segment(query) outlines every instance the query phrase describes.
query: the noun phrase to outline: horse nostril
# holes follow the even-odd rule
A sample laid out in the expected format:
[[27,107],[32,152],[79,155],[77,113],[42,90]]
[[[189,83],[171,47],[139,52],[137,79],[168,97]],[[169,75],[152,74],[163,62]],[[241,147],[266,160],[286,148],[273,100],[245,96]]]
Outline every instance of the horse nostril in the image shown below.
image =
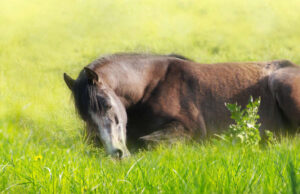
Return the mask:
[[115,149],[112,154],[113,156],[118,158],[122,158],[123,154],[123,151],[120,149]]

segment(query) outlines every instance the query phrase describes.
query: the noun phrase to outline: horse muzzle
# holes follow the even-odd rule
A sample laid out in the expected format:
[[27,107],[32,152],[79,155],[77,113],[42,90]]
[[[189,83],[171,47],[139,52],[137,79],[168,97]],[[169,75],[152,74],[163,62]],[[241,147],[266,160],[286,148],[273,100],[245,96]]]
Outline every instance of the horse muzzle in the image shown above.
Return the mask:
[[127,148],[122,149],[116,148],[115,150],[114,148],[110,155],[115,158],[120,159],[122,159],[130,156],[130,153]]

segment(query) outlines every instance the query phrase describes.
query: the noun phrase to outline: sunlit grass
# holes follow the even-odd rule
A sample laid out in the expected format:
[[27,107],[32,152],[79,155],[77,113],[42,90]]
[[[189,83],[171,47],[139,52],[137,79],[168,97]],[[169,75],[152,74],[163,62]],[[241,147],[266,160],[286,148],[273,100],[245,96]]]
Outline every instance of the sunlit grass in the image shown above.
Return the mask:
[[238,0],[222,1],[217,0],[207,1],[182,1],[176,0],[146,1],[128,0],[124,1],[94,0],[88,1],[78,0],[74,1],[2,0],[0,4],[1,9],[0,14],[0,191],[19,193],[23,191],[32,193],[41,192],[60,192],[64,193],[77,192],[168,192],[196,193],[203,192],[239,193],[246,192],[283,193],[292,192],[294,187],[299,190],[300,167],[299,136],[291,139],[285,138],[271,148],[259,148],[252,150],[244,148],[223,145],[222,141],[205,142],[204,144],[188,143],[180,143],[173,145],[160,145],[149,150],[141,150],[134,153],[132,158],[122,161],[115,161],[105,155],[102,149],[95,149],[84,143],[81,136],[83,125],[75,113],[70,94],[62,79],[63,72],[67,72],[75,78],[82,67],[103,54],[128,51],[162,53],[179,53],[198,61],[207,63],[229,61],[262,61],[286,58],[300,65],[300,2],[296,0],[285,1],[275,0],[264,0],[242,1]]

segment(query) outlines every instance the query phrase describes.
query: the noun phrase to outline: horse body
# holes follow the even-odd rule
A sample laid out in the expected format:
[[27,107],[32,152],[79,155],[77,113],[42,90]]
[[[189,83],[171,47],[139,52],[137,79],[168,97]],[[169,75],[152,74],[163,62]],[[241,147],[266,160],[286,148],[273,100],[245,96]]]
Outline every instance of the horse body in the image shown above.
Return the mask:
[[171,57],[169,58],[157,56],[145,56],[140,58],[133,55],[118,57],[118,58],[108,65],[91,64],[88,67],[96,71],[99,75],[115,92],[127,109],[128,119],[127,133],[133,134],[129,136],[141,137],[155,131],[172,122],[180,122],[187,131],[204,136],[208,133],[214,133],[228,127],[229,123],[231,122],[229,112],[224,104],[237,102],[243,106],[247,104],[250,96],[256,97],[261,97],[262,101],[260,111],[262,127],[275,130],[284,126],[279,110],[276,107],[276,100],[272,97],[272,93],[268,87],[268,76],[276,70],[283,67],[286,62],[254,63],[231,63],[209,64],[199,64],[192,62]]
[[[225,103],[237,103],[243,106],[247,104],[250,96],[261,97],[261,104],[259,112],[262,125],[261,129],[278,130],[287,127],[291,111],[298,114],[299,107],[288,109],[284,107],[293,107],[298,101],[297,94],[300,89],[296,82],[288,83],[281,76],[290,72],[274,73],[283,69],[299,69],[289,61],[276,61],[264,63],[239,63],[199,64],[192,61],[173,56],[129,54],[120,55],[113,55],[96,60],[86,67],[98,75],[99,79],[112,90],[126,109],[128,121],[126,126],[128,138],[135,140],[141,137],[145,139],[167,137],[173,135],[178,136],[185,134],[196,138],[200,138],[226,129],[231,122],[229,111],[225,108]],[[294,95],[286,96],[282,88],[286,88],[293,83]],[[295,116],[294,125],[300,124]],[[293,79],[298,80],[297,72]],[[293,101],[285,98],[297,99]]]

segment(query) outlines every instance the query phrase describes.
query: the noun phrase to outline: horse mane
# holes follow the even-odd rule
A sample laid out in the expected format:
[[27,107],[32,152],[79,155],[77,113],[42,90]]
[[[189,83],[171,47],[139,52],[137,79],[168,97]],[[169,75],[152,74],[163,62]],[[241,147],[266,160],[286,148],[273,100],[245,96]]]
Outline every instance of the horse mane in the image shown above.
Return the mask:
[[174,57],[180,59],[190,61],[194,61],[186,57],[179,54],[173,53],[172,53],[165,56]]
[[85,74],[84,70],[82,70],[79,75],[79,76],[74,85],[73,90],[73,94],[75,102],[75,105],[77,112],[83,120],[87,120],[89,113],[89,109],[99,112],[101,112],[99,104],[97,98],[97,86],[90,83],[86,75]]
[[118,53],[114,54],[110,54],[101,56],[97,59],[93,61],[93,62],[89,64],[89,67],[93,69],[96,66],[102,66],[109,63],[120,59],[133,58],[142,58],[161,57],[172,57],[183,60],[192,61],[194,61],[182,55],[175,53],[168,54],[164,55],[157,54],[141,53]]

